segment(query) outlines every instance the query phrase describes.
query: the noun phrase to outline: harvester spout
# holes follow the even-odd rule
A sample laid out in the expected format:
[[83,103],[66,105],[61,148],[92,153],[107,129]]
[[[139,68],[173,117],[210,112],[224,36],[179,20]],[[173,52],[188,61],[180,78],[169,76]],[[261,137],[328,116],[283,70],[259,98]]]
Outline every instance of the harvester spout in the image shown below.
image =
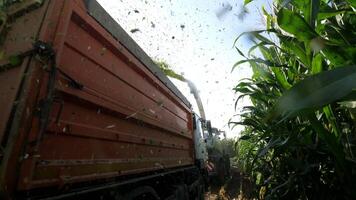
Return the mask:
[[193,95],[196,101],[199,111],[201,118],[205,120],[206,118],[205,113],[202,102],[200,97],[199,92],[196,87],[194,83],[191,81],[187,79],[185,79],[185,82],[187,82],[188,86],[190,89],[190,91]]
[[199,110],[200,116],[203,120],[206,120],[205,112],[203,106],[199,93],[194,83],[191,81],[187,79],[182,75],[178,74],[172,70],[170,66],[166,63],[163,61],[155,61],[155,62],[158,66],[165,74],[167,76],[187,83],[191,93],[192,93],[195,99]]

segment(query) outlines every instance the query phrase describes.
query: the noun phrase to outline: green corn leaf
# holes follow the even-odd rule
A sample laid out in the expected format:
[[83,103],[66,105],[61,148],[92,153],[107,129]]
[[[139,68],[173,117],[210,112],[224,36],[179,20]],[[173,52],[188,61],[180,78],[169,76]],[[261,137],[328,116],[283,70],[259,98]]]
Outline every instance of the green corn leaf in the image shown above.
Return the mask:
[[319,10],[320,4],[319,0],[310,0],[310,9],[309,7],[310,13],[310,24],[314,30],[316,22]]
[[252,83],[248,82],[239,82],[239,84],[235,87],[248,87],[252,85]]
[[319,10],[320,3],[319,0],[306,0],[304,3],[303,7],[304,13],[304,17],[307,22],[308,22],[312,29],[314,30],[317,17]]
[[237,87],[239,88],[234,88],[235,92],[245,93],[249,93],[253,92],[249,89],[244,87]]
[[[261,30],[251,31],[244,32],[239,35],[238,36],[234,41],[233,46],[234,47],[239,39],[243,36],[246,35],[250,35],[255,36],[261,33],[266,32],[274,32],[272,33],[277,32],[273,29],[269,29],[265,30]],[[261,39],[262,39],[262,37],[258,37]]]
[[284,1],[279,3],[280,7],[280,8],[284,8],[285,7],[291,2],[293,1],[291,0],[282,0]]
[[349,4],[355,8],[356,8],[356,1],[354,0],[346,0]]
[[267,12],[264,6],[262,6],[262,10],[263,14],[266,18],[266,25],[267,29],[271,29],[273,26],[273,16]]
[[308,60],[305,49],[304,48],[298,41],[294,39],[295,40],[287,41],[283,41],[281,42],[285,44],[285,48],[288,49],[297,56],[298,60],[305,65],[308,66]]
[[282,9],[278,12],[277,17],[277,21],[279,26],[285,31],[289,33],[294,35],[298,40],[305,41],[309,41],[318,36],[318,35],[300,15],[296,13],[286,9]]
[[261,41],[267,43],[265,44],[275,45],[275,43],[263,36],[259,33],[253,33],[252,35],[257,39]]
[[252,68],[253,74],[253,78],[256,79],[264,80],[268,80],[272,79],[272,75],[271,74],[265,66],[261,66],[256,63],[252,62],[250,62],[250,64]]
[[335,17],[337,15],[342,14],[346,12],[346,10],[334,10],[330,11],[322,11],[318,13],[317,19],[320,20],[327,19],[333,17]]
[[335,135],[333,134],[331,134],[324,128],[322,123],[317,119],[315,115],[310,114],[308,118],[310,121],[314,130],[317,132],[317,136],[326,143],[328,147],[328,151],[332,154],[333,154],[339,168],[343,168],[344,166],[345,155],[343,151],[343,148],[341,144],[341,143],[336,142],[338,141]]
[[254,0],[244,0],[244,5],[246,5],[252,2]]
[[264,45],[265,45],[269,44],[263,41],[253,46],[249,49],[248,53],[249,57],[253,51],[257,48]]
[[238,139],[241,140],[249,140],[251,137],[252,136],[246,135],[243,136]]
[[344,107],[348,108],[352,108],[352,109],[356,108],[356,101],[345,101],[337,103]]
[[262,11],[265,16],[269,15],[270,14],[266,11],[265,6],[262,6]]
[[246,57],[242,51],[237,47],[235,45],[235,48],[241,56],[246,58]]
[[280,143],[284,142],[278,137],[279,138],[272,138],[264,148],[260,149],[259,154],[258,152],[258,157],[262,157],[262,156],[266,155],[266,154],[270,149],[274,147]]
[[277,68],[273,67],[272,70],[274,73],[277,79],[277,80],[282,87],[287,90],[291,88],[292,86],[287,80],[285,75],[281,69],[279,68]]
[[320,4],[319,12],[317,18],[319,20],[327,19],[335,16],[341,14],[348,13],[352,14],[354,12],[350,9],[346,9],[338,8],[337,9],[333,7],[332,7],[325,2],[321,1]]
[[346,55],[349,61],[351,61],[356,64],[356,47],[352,46],[347,46],[349,47],[344,47],[342,48]]
[[322,71],[322,66],[323,56],[319,53],[313,58],[312,63],[312,74],[316,74]]
[[241,60],[235,63],[232,69],[232,71],[238,66],[244,63],[249,62],[258,63],[262,63],[268,66],[275,67],[288,67],[287,65],[283,64],[282,65],[277,63],[271,62],[273,61],[264,60],[260,58],[257,58],[253,59],[249,59]]
[[317,74],[307,78],[301,81],[295,85],[288,91],[284,93],[282,97],[278,101],[276,106],[276,110],[277,115],[288,116],[304,109],[312,109],[319,108],[323,106],[336,101],[346,96],[352,92],[356,87],[356,66],[347,66],[338,68],[328,71]]
[[262,54],[264,58],[264,59],[269,60],[271,60],[276,61],[277,59],[277,58],[272,56],[271,53],[272,53],[269,48],[265,47],[267,46],[260,45],[259,48],[259,49]]
[[322,49],[322,51],[324,54],[327,60],[329,60],[331,64],[337,67],[342,66],[346,64],[351,64],[346,62],[348,62],[348,60],[346,57],[347,55],[345,54],[343,49],[337,46],[331,46],[327,45],[326,47]]
[[330,105],[328,105],[323,108],[323,111],[328,121],[332,128],[332,132],[334,133],[337,138],[341,137],[340,136],[340,132],[341,132],[340,130],[337,122],[333,111]]

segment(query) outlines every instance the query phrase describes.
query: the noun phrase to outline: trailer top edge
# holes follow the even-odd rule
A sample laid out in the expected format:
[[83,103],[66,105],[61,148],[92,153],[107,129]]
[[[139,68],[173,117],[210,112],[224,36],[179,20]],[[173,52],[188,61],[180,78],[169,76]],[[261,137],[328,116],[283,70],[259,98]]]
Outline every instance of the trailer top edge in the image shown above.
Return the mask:
[[85,5],[88,12],[91,16],[95,19],[115,38],[123,45],[137,58],[166,86],[187,106],[191,109],[191,104],[187,99],[178,89],[159,68],[152,60],[142,49],[127,33],[105,10],[96,0],[84,0]]

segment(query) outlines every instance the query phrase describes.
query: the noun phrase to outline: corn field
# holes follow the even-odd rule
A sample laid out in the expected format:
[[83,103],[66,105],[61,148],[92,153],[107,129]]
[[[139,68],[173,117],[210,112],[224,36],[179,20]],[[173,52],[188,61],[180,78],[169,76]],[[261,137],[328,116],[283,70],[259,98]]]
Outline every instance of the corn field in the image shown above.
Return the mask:
[[[356,123],[356,94],[354,90],[356,86],[356,0],[276,0],[273,4],[273,12],[268,12],[262,7],[264,17],[266,21],[266,29],[241,34],[236,40],[245,35],[251,37],[254,44],[248,52],[243,52],[235,45],[237,50],[245,58],[234,65],[235,70],[243,63],[249,64],[253,71],[253,76],[238,83],[234,89],[239,96],[238,101],[243,98],[249,98],[252,105],[244,107],[240,114],[240,120],[230,122],[231,126],[241,125],[245,127],[240,138],[236,143],[238,164],[243,171],[251,177],[255,184],[253,197],[259,199],[356,199]],[[245,0],[246,5],[252,0]]]

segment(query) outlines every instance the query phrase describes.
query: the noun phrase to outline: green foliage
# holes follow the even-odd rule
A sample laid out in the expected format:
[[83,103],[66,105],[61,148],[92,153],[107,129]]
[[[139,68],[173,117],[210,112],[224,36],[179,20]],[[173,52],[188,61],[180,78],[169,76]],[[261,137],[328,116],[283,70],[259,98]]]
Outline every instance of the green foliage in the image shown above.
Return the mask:
[[304,109],[319,108],[323,106],[341,99],[351,93],[356,87],[356,66],[346,66],[323,72],[316,75],[305,78],[304,80],[297,83],[279,99],[277,103],[276,112],[280,115],[289,115]]
[[227,154],[229,157],[233,157],[236,154],[235,149],[235,140],[233,139],[225,138],[223,139],[217,139],[214,143],[213,148],[220,152],[221,153]]
[[13,66],[17,66],[21,64],[22,63],[22,59],[18,56],[10,56],[9,59],[9,63]]
[[246,130],[242,133],[243,135],[235,144],[236,157],[238,166],[242,172],[248,174],[252,173],[251,171],[253,163],[253,157],[252,155],[258,150],[258,146],[256,144],[257,141],[254,141],[255,138],[250,136],[248,133],[249,131],[247,127],[247,130]]
[[277,17],[277,21],[279,26],[284,30],[292,34],[298,39],[302,41],[309,41],[312,39],[317,37],[317,33],[312,29],[302,16],[301,16],[297,13],[287,9],[282,9],[278,12]]
[[[240,168],[254,179],[256,184],[255,197],[262,199],[356,199],[356,160],[355,156],[356,139],[355,96],[356,82],[356,17],[354,1],[336,0],[327,1],[321,0],[307,0],[281,1],[275,0],[275,13],[263,12],[266,18],[266,29],[240,35],[252,35],[255,43],[246,57],[241,51],[245,59],[236,63],[234,68],[243,63],[249,63],[253,71],[253,76],[249,79],[242,80],[234,89],[240,96],[237,101],[247,96],[251,101],[252,106],[246,106],[240,115],[241,121],[231,122],[231,126],[242,125],[246,128],[241,134],[241,138],[236,142],[237,158]],[[253,55],[258,50],[261,57]]]
[[244,5],[246,5],[253,1],[254,0],[244,0]]
[[166,62],[162,61],[155,61],[155,63],[164,73],[166,75],[172,78],[174,78],[178,80],[183,81],[183,82],[187,80],[181,75],[173,71],[171,68]]

